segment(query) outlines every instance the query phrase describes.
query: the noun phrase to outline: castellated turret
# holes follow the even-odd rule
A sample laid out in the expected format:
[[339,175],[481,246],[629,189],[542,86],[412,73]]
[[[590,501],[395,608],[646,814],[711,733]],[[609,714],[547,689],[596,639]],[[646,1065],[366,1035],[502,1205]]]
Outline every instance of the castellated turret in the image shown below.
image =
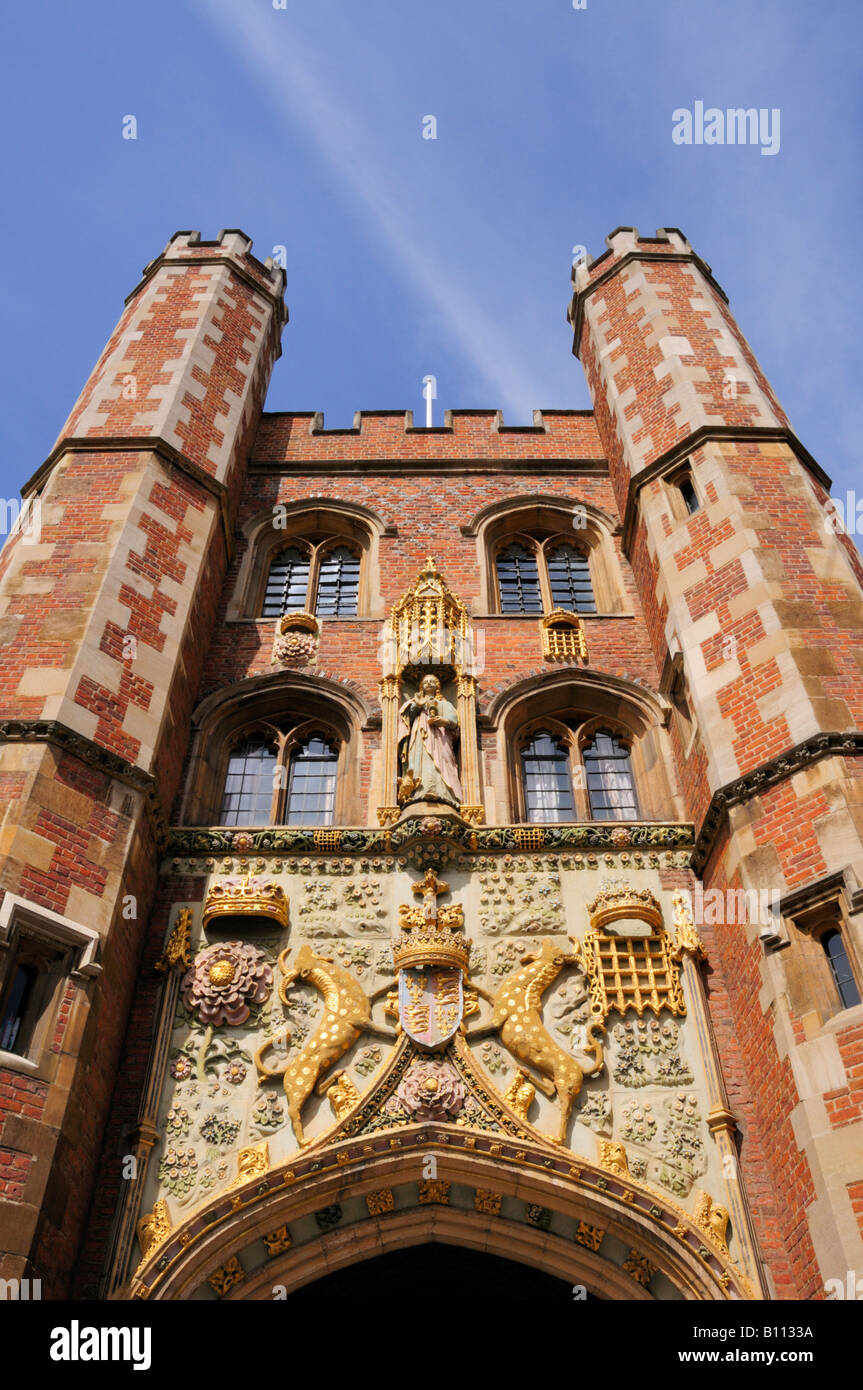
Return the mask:
[[48,458],[22,492],[32,500],[28,530],[10,538],[0,560],[0,633],[4,648],[0,696],[0,782],[3,792],[4,938],[17,940],[21,922],[35,911],[57,957],[67,952],[72,967],[51,1033],[33,1042],[33,1068],[13,1073],[9,1084],[19,1099],[2,1141],[29,1158],[19,1169],[20,1200],[1,1246],[2,1275],[14,1278],[26,1270],[42,1274],[55,1293],[63,1288],[82,1227],[144,928],[152,901],[158,857],[182,765],[189,718],[229,555],[237,496],[285,321],[283,270],[258,262],[244,233],[224,230],[214,242],[180,231],[146,268]]
[[860,556],[836,522],[828,499],[829,479],[798,439],[706,263],[676,228],[661,229],[651,238],[623,226],[609,236],[605,253],[573,267],[573,350],[584,366],[623,521],[623,545],[634,570],[663,684],[676,706],[675,751],[690,813],[700,829],[693,865],[707,887],[758,892],[774,909],[760,927],[717,926],[716,949],[728,968],[733,1026],[770,1145],[769,1161],[777,1193],[792,1193],[789,1233],[807,1208],[809,1228],[822,1266],[833,1271],[859,1263],[859,1182],[844,1128],[853,1113],[838,1098],[853,1094],[859,1058],[851,1038],[828,1027],[820,936],[841,928],[848,955],[863,960],[863,600]]

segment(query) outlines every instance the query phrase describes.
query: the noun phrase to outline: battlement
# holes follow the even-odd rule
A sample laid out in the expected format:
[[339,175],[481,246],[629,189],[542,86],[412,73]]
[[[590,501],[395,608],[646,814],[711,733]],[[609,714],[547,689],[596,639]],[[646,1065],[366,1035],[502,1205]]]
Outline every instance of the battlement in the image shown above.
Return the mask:
[[202,240],[198,230],[178,230],[169,240],[163,252],[144,267],[141,280],[126,298],[127,305],[163,265],[178,263],[197,263],[228,264],[278,305],[281,324],[288,321],[288,311],[284,301],[286,285],[286,272],[269,257],[263,262],[251,253],[253,241],[240,229],[222,229],[214,240]]
[[506,425],[499,409],[461,409],[445,411],[443,425],[427,428],[415,425],[413,410],[356,411],[351,427],[326,429],[322,412],[264,412],[251,455],[254,466],[323,461],[380,460],[480,460],[540,458],[593,462],[605,460],[592,410],[535,410],[532,425]]
[[635,227],[619,226],[606,237],[606,250],[594,258],[589,256],[574,263],[572,267],[571,276],[574,292],[567,310],[567,320],[574,330],[573,353],[578,355],[585,300],[593,290],[630,261],[685,260],[694,263],[724,303],[728,304],[728,296],[712,275],[711,267],[694,251],[685,234],[676,228],[658,228],[654,237],[641,236]]

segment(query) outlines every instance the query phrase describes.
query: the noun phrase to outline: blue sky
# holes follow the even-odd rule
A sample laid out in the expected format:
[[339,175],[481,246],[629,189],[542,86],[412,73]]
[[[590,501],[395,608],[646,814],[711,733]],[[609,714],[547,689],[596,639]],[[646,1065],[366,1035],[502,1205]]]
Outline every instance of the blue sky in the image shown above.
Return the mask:
[[[591,0],[577,12],[569,0],[363,0],[290,0],[278,11],[271,0],[87,0],[77,5],[50,1],[6,8],[0,29],[7,70],[1,94],[6,245],[0,275],[4,447],[0,491],[10,498],[46,455],[144,266],[179,227],[214,236],[221,227],[242,227],[263,259],[278,244],[287,247],[289,323],[266,408],[324,411],[327,426],[350,425],[355,409],[412,408],[422,422],[421,377],[437,376],[436,422],[451,407],[502,407],[507,423],[529,422],[533,407],[586,407],[590,402],[565,319],[573,245],[598,255],[615,225],[679,226],[711,266],[800,437],[834,480],[834,492],[863,487],[859,469],[860,281],[855,244],[861,224],[861,16],[859,0],[812,5],[801,0]],[[773,158],[752,147],[675,145],[671,112],[695,103],[781,109],[781,146]],[[138,139],[122,139],[123,117],[136,116]],[[437,140],[421,138],[426,114],[437,119]]]

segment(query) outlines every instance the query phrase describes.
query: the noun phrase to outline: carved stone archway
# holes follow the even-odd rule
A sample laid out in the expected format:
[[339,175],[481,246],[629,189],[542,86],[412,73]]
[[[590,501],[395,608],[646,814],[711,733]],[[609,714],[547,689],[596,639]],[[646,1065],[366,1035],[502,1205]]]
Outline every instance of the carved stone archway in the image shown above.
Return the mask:
[[313,1148],[290,1164],[259,1175],[192,1212],[183,1224],[165,1233],[119,1297],[156,1300],[282,1298],[327,1273],[392,1249],[434,1241],[468,1246],[527,1263],[609,1300],[745,1300],[755,1296],[750,1284],[721,1248],[681,1209],[623,1172],[600,1166],[546,1144],[429,1123],[343,1141],[322,1152]]

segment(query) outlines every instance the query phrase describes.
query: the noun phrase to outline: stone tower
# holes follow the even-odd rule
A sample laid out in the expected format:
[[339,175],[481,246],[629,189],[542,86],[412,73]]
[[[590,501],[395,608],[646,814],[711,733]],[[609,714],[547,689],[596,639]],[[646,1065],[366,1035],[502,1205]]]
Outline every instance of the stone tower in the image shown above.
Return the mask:
[[623,523],[623,543],[637,580],[663,688],[674,693],[685,714],[674,721],[674,744],[688,812],[700,830],[692,864],[708,889],[756,891],[781,909],[772,922],[707,924],[703,933],[724,969],[729,999],[715,1019],[734,1092],[733,1037],[748,1084],[752,1117],[763,1137],[760,1172],[749,1169],[749,1193],[775,1212],[774,1240],[787,1259],[795,1297],[811,1296],[825,1280],[860,1266],[863,1039],[859,1010],[840,1014],[826,987],[819,931],[840,928],[850,957],[863,960],[863,567],[828,503],[829,481],[795,434],[707,266],[676,228],[642,238],[634,228],[617,228],[602,255],[573,269],[573,350],[584,365]]
[[242,232],[225,231],[212,243],[180,231],[148,266],[48,458],[23,491],[35,501],[28,534],[12,537],[2,553],[0,618],[4,651],[0,713],[0,788],[3,804],[0,945],[12,949],[23,935],[37,962],[51,1028],[31,1041],[27,1057],[0,1069],[0,1159],[9,1205],[4,1214],[0,1276],[41,1278],[56,1295],[64,1290],[87,1210],[167,820],[182,766],[188,721],[232,543],[232,517],[285,319],[283,271],[256,261]]

